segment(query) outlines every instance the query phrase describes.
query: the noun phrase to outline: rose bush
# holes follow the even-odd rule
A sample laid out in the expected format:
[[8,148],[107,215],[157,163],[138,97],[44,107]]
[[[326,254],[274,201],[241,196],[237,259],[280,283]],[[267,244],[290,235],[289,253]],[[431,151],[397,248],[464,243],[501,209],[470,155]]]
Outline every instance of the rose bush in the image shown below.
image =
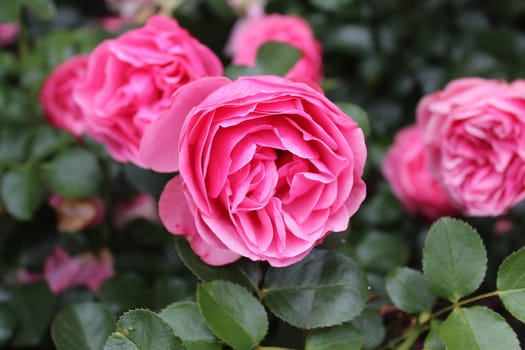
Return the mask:
[[419,213],[429,219],[433,220],[443,216],[454,214],[456,211],[452,203],[447,194],[438,181],[431,176],[427,166],[427,159],[422,130],[418,125],[411,125],[401,130],[396,134],[394,143],[388,151],[382,165],[382,171],[385,177],[388,181],[392,189],[407,211],[413,213]]
[[174,20],[161,16],[154,16],[141,28],[132,30],[113,40],[107,40],[95,48],[89,57],[88,66],[85,80],[81,81],[75,89],[75,98],[81,108],[86,121],[87,133],[94,139],[104,144],[113,158],[121,162],[131,162],[142,166],[138,156],[138,147],[144,130],[158,114],[170,104],[172,93],[189,82],[205,76],[221,75],[223,71],[222,65],[215,54],[193,37]]
[[422,99],[417,108],[417,119],[424,131],[425,142],[427,146],[430,170],[446,190],[451,198],[464,214],[475,216],[495,216],[503,214],[525,198],[525,81],[518,80],[512,83],[503,81],[478,78],[463,78],[450,82],[443,90],[430,94]]
[[365,196],[365,185],[362,179],[366,153],[363,133],[354,121],[316,90],[304,84],[277,77],[260,76],[240,78],[232,83],[224,78],[203,79],[185,87],[175,94],[172,107],[158,118],[147,130],[141,145],[141,156],[145,164],[158,171],[180,171],[180,176],[169,182],[161,197],[159,205],[161,219],[170,232],[185,235],[198,255],[207,263],[218,265],[228,263],[242,256],[255,260],[265,260],[275,266],[289,265],[301,259],[330,232],[346,230],[349,219],[358,209]]
[[73,98],[73,92],[76,87],[85,76],[87,68],[88,57],[85,55],[79,55],[65,61],[56,67],[52,73],[47,77],[42,86],[40,94],[40,103],[44,111],[45,117],[49,123],[59,128],[69,132],[76,137],[80,137],[85,131],[85,122],[80,108]]
[[323,77],[322,56],[322,49],[320,44],[315,37],[311,28],[305,20],[297,16],[274,14],[263,15],[251,17],[240,23],[235,27],[230,36],[227,51],[233,56],[232,62],[237,65],[255,66],[257,52],[260,46],[267,42],[274,41],[285,43],[290,45],[301,51],[302,57],[287,74],[285,77],[311,80],[316,83],[320,83]]

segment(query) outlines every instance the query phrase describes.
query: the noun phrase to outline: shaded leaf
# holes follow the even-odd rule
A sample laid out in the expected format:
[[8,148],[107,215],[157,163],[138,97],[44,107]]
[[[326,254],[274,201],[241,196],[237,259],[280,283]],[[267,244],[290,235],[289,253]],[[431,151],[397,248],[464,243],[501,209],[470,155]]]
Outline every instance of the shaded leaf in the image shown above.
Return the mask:
[[375,349],[383,342],[386,333],[382,318],[376,310],[370,309],[368,308],[363,311],[361,315],[352,320],[351,322],[356,328],[362,332],[363,336],[363,349],[370,350]]
[[297,327],[306,329],[336,325],[350,320],[360,314],[364,307],[367,297],[367,285],[363,273],[352,259],[342,254],[331,251],[315,250],[301,261],[285,268],[270,268],[267,272],[264,287],[265,303],[274,314],[289,323]]
[[163,321],[158,315],[149,310],[141,309],[130,311],[122,315],[117,322],[117,331],[109,337],[104,347],[105,350],[135,350],[154,349],[173,350],[181,348],[179,343],[170,326]]
[[358,350],[362,348],[363,341],[363,337],[360,331],[350,324],[343,324],[343,325],[315,330],[308,334],[306,341],[306,350]]
[[500,315],[485,307],[473,307],[469,308],[456,308],[441,325],[440,330],[440,336],[447,350],[492,350],[496,349],[515,350],[521,349],[516,335],[512,329]]
[[418,271],[406,267],[402,268],[397,268],[390,272],[386,278],[386,289],[390,298],[399,309],[409,313],[421,313],[432,309],[434,298],[427,285],[423,275]]
[[1,179],[1,194],[2,200],[8,212],[16,218],[20,220],[28,220],[32,218],[33,214],[40,205],[44,192],[43,186],[37,172],[31,168],[23,168],[21,169],[11,170],[5,173]]
[[6,344],[12,336],[14,332],[16,323],[16,317],[14,311],[10,305],[4,302],[0,302],[0,347]]
[[149,307],[151,296],[149,287],[144,279],[136,275],[127,273],[119,275],[110,279],[106,280],[99,290],[99,298],[109,307],[113,313],[118,314],[130,309],[141,307]]
[[51,190],[65,197],[75,198],[92,196],[96,194],[103,176],[101,168],[95,156],[86,150],[78,148],[70,148],[60,153],[49,163],[44,168],[42,173],[44,181]]
[[525,322],[525,248],[521,248],[521,249],[508,256],[499,267],[497,278],[497,287],[499,291],[499,296],[503,303],[506,309],[510,312],[517,318],[523,322]]
[[159,315],[173,330],[176,336],[180,338],[185,346],[189,350],[198,349],[203,350],[207,349],[212,350],[221,350],[222,344],[217,340],[204,321],[199,311],[198,304],[191,302],[177,302],[170,305],[161,311]]
[[370,135],[371,129],[368,115],[365,110],[361,107],[355,104],[341,102],[336,103],[339,108],[353,120],[354,120],[363,131],[366,138]]
[[450,218],[442,218],[433,224],[426,239],[423,251],[423,269],[425,277],[431,290],[438,296],[454,301],[473,292],[480,286],[485,274],[487,259],[486,250],[477,232],[467,224],[459,220]]
[[197,300],[200,311],[206,323],[216,336],[236,350],[250,350],[260,342],[266,334],[268,327],[268,319],[264,308],[253,295],[248,292],[245,288],[228,281],[213,281],[200,283],[197,289]]
[[103,304],[90,302],[68,305],[56,315],[52,325],[51,334],[55,345],[58,350],[67,350],[71,349],[82,350],[97,350],[102,349],[107,339],[115,329],[115,320],[112,313]]

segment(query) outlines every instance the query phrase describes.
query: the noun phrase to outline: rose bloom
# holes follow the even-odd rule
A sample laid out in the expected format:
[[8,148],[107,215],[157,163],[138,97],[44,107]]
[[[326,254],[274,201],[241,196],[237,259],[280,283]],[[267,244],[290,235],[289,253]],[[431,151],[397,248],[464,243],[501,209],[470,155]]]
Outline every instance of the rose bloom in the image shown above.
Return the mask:
[[189,82],[205,76],[222,75],[223,69],[218,57],[209,49],[194,38],[174,20],[160,16],[153,16],[143,27],[124,34],[116,39],[103,41],[90,55],[86,77],[75,91],[75,98],[82,110],[86,120],[88,135],[106,146],[110,155],[117,161],[125,162],[130,161],[142,167],[138,155],[138,147],[145,129],[160,112],[170,105],[172,93]]
[[447,191],[451,198],[464,214],[472,216],[499,216],[525,198],[525,81],[510,83],[503,81],[478,78],[462,78],[451,82],[442,90],[426,96],[420,102],[417,109],[418,122],[423,128],[428,151],[430,169]]
[[243,77],[232,82],[225,78],[208,78],[194,82],[179,90],[174,97],[174,104],[148,128],[141,145],[141,155],[145,163],[155,171],[168,172],[179,170],[180,174],[168,183],[160,198],[159,211],[162,222],[171,233],[185,235],[196,253],[209,265],[222,265],[242,257],[267,261],[274,266],[286,266],[303,258],[332,231],[341,231],[347,228],[349,219],[357,210],[364,199],[366,190],[362,177],[366,156],[366,149],[363,133],[356,123],[323,95],[306,84],[278,77],[264,76]]
[[420,213],[427,218],[433,220],[443,216],[454,214],[456,211],[442,186],[430,174],[427,165],[427,158],[424,145],[422,131],[418,125],[413,125],[403,129],[396,134],[394,143],[388,151],[382,165],[382,172],[389,183],[394,193],[409,213]]
[[64,250],[57,245],[46,259],[44,266],[44,277],[47,281],[52,292],[57,294],[69,288],[79,286],[84,286],[88,288],[96,293],[105,280],[111,277],[115,274],[113,257],[110,252],[106,249],[101,250],[98,256],[91,253],[85,253],[72,257]]
[[85,132],[85,122],[80,108],[73,98],[73,90],[86,75],[88,57],[84,55],[79,55],[65,61],[56,67],[46,79],[43,84],[40,93],[40,103],[43,109],[46,120],[51,124],[70,133],[78,138]]
[[255,66],[257,53],[260,46],[271,41],[275,41],[288,44],[296,48],[301,51],[302,57],[291,70],[287,73],[286,77],[291,78],[309,79],[319,84],[323,78],[322,57],[322,49],[320,44],[316,39],[312,30],[308,23],[302,18],[296,16],[273,14],[250,18],[236,25],[231,34],[226,50],[233,56],[232,61],[235,65]]
[[19,24],[17,23],[0,23],[0,47],[8,45],[12,43],[16,40],[18,34],[19,28]]

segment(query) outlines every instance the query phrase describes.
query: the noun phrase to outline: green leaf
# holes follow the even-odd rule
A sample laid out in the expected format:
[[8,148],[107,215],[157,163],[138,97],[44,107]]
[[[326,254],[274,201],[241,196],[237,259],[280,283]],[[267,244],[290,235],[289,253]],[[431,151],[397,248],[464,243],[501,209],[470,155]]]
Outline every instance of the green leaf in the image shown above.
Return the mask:
[[297,327],[306,329],[336,325],[351,320],[362,312],[368,295],[366,282],[363,273],[350,257],[331,251],[315,250],[303,260],[293,265],[283,268],[270,268],[267,272],[263,292],[265,296],[264,300],[269,309],[280,318]]
[[30,284],[14,287],[9,294],[9,301],[14,311],[18,321],[17,326],[12,344],[16,346],[31,346],[39,344],[53,316],[57,304],[56,299],[49,289],[46,282],[41,281]]
[[72,144],[75,140],[70,134],[51,127],[46,126],[44,127],[39,127],[35,132],[31,145],[29,158],[32,160],[42,160],[54,154],[54,153],[68,145]]
[[18,21],[20,13],[20,3],[17,1],[3,1],[0,10],[0,23],[5,23],[14,22]]
[[499,292],[499,296],[505,308],[517,318],[523,322],[525,322],[525,248],[521,248],[521,249],[508,256],[499,267],[497,278],[497,287]]
[[159,315],[173,330],[176,336],[180,338],[185,346],[189,350],[220,350],[222,347],[221,343],[217,340],[204,321],[199,311],[198,304],[191,302],[177,302],[170,305],[160,312]]
[[365,137],[369,137],[371,130],[368,115],[364,109],[359,106],[355,104],[347,103],[343,102],[339,102],[335,104],[346,114],[353,120],[354,120],[363,131]]
[[194,253],[186,239],[181,237],[176,237],[176,248],[180,258],[188,269],[202,281],[210,281],[218,279],[226,280],[240,284],[255,291],[258,290],[258,284],[261,277],[261,273],[258,269],[256,264],[250,261],[245,260],[241,260],[234,263],[219,267],[210,266],[205,263]]
[[197,289],[197,300],[200,311],[205,321],[216,336],[236,350],[249,350],[254,348],[265,336],[268,328],[268,320],[265,309],[254,296],[241,286],[228,281],[218,281],[200,283]]
[[99,297],[110,309],[113,313],[118,314],[130,309],[140,307],[148,307],[150,304],[151,296],[149,287],[144,279],[136,275],[130,273],[118,275],[110,279],[106,280],[99,290]]
[[8,127],[3,126],[0,130],[0,162],[3,161],[17,163],[21,163],[26,160],[28,147],[32,135],[31,131],[27,129]]
[[424,274],[430,288],[436,295],[452,301],[456,301],[476,290],[482,282],[485,274],[487,259],[486,250],[477,232],[467,224],[459,220],[450,218],[442,218],[433,224],[426,239],[423,251],[423,268]]
[[306,338],[306,350],[361,350],[363,342],[363,337],[360,331],[355,328],[350,324],[344,324],[338,326],[320,329],[312,331]]
[[164,174],[152,172],[151,170],[143,169],[130,163],[128,163],[123,165],[123,171],[127,181],[139,192],[147,193],[151,195],[156,198],[159,198],[161,193],[164,188],[165,184],[174,176],[171,174]]
[[161,277],[155,281],[153,289],[153,301],[155,309],[158,310],[162,309],[168,305],[178,301],[193,300],[195,292],[195,286],[193,281],[188,281],[188,279],[179,277]]
[[57,11],[56,7],[52,0],[18,0],[22,4],[28,7],[33,14],[39,18],[43,20],[47,20],[51,19],[56,15]]
[[164,322],[157,314],[149,310],[141,309],[130,311],[122,315],[117,322],[117,331],[110,336],[104,347],[105,350],[133,350],[156,349],[171,350],[180,349],[178,341],[169,325]]
[[44,191],[43,186],[37,172],[31,168],[24,168],[9,171],[5,173],[1,180],[1,194],[2,200],[8,212],[16,218],[20,220],[30,220],[36,210],[40,206]]
[[43,178],[49,188],[53,191],[65,197],[87,197],[95,195],[102,179],[102,171],[96,157],[91,153],[83,149],[77,148],[72,148],[64,151],[57,155],[43,170]]
[[383,342],[386,333],[382,318],[377,311],[369,308],[363,311],[361,315],[352,320],[351,322],[356,328],[362,332],[363,336],[363,349],[370,350],[375,349]]
[[427,311],[431,311],[434,301],[434,297],[430,291],[422,274],[416,270],[404,267],[405,268],[397,268],[389,273],[386,279],[386,289],[390,298],[398,308],[408,313],[421,313]]
[[485,307],[474,307],[470,308],[456,308],[441,325],[440,330],[440,336],[447,350],[492,350],[496,349],[517,350],[521,349],[516,335],[512,329],[500,315]]
[[4,302],[0,302],[0,347],[4,345],[9,341],[13,334],[15,329],[16,323],[16,317],[14,311],[10,305]]
[[368,270],[387,273],[397,266],[405,265],[408,260],[410,252],[408,246],[397,236],[385,234],[377,232],[369,232],[358,243],[355,250],[355,260],[366,270]]
[[90,302],[68,305],[57,314],[52,325],[51,334],[54,344],[58,350],[67,350],[71,349],[82,350],[97,350],[102,348],[107,339],[115,329],[115,320],[112,313],[103,304]]
[[441,327],[442,322],[433,320],[431,323],[430,331],[429,332],[425,339],[424,346],[424,350],[445,350],[445,348],[443,344],[439,335],[440,325]]
[[256,61],[256,65],[263,75],[272,75],[285,76],[295,65],[302,55],[301,51],[290,45],[285,43],[271,41],[265,43],[258,48]]

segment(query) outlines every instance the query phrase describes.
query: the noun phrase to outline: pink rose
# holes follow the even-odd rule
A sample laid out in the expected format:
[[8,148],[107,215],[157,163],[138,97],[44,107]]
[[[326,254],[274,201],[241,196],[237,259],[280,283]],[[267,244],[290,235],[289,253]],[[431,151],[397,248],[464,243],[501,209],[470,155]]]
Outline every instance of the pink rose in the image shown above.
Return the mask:
[[0,47],[8,45],[12,43],[16,40],[18,34],[19,28],[19,27],[18,23],[0,23]]
[[51,124],[70,133],[79,138],[85,131],[85,122],[79,107],[73,98],[73,90],[85,76],[87,68],[87,56],[80,55],[69,59],[57,66],[44,82],[41,89],[40,96],[40,103],[43,109],[47,121]]
[[120,230],[124,228],[130,223],[139,218],[154,222],[158,222],[159,218],[158,219],[157,205],[153,197],[143,193],[130,198],[127,198],[119,200],[116,205],[113,218],[113,223],[116,228]]
[[90,55],[86,79],[76,88],[75,97],[86,118],[87,132],[91,137],[105,144],[110,154],[115,160],[123,162],[130,161],[140,166],[142,165],[138,157],[138,148],[145,128],[157,117],[160,112],[171,104],[171,97],[175,91],[189,82],[209,75],[221,75],[223,71],[222,65],[214,53],[194,38],[174,20],[160,16],[153,16],[144,27],[129,32],[113,40],[107,40],[98,46]]
[[446,190],[451,198],[464,214],[474,216],[496,216],[502,214],[525,198],[525,81],[517,81],[511,84],[503,81],[474,78],[463,78],[451,82],[442,90],[424,97],[420,102],[417,109],[417,118],[424,131],[430,170]]
[[91,253],[85,253],[72,257],[64,250],[57,245],[46,259],[44,266],[44,276],[48,283],[53,293],[57,294],[69,288],[77,286],[84,286],[96,293],[104,281],[114,275],[113,258],[110,252],[106,249],[102,250],[98,257]]
[[364,199],[366,189],[362,177],[366,154],[366,148],[362,131],[356,123],[320,93],[306,84],[272,76],[243,77],[231,83],[227,78],[208,78],[189,84],[177,92],[172,107],[161,115],[147,130],[141,145],[141,155],[144,162],[154,170],[164,172],[180,171],[180,175],[168,183],[160,198],[159,213],[162,221],[171,233],[185,235],[196,253],[206,262],[213,265],[222,265],[233,261],[242,256],[255,260],[264,260],[275,266],[285,266],[303,259],[329,232],[346,230],[350,217],[355,213]]
[[233,57],[233,63],[236,65],[254,66],[256,62],[256,57],[259,47],[265,43],[272,41],[286,43],[296,48],[302,52],[302,57],[291,70],[287,73],[286,77],[293,78],[310,79],[317,83],[321,82],[323,77],[322,58],[322,49],[320,44],[316,39],[308,23],[303,19],[299,17],[276,14],[271,14],[247,19],[236,25],[230,37],[227,50]]
[[382,165],[382,172],[389,183],[393,191],[408,212],[413,213],[420,213],[424,216],[432,220],[436,219],[442,216],[453,215],[456,211],[446,193],[439,183],[431,176],[427,167],[427,159],[423,139],[422,131],[418,125],[413,125],[403,129],[396,135],[394,143],[387,153]]

